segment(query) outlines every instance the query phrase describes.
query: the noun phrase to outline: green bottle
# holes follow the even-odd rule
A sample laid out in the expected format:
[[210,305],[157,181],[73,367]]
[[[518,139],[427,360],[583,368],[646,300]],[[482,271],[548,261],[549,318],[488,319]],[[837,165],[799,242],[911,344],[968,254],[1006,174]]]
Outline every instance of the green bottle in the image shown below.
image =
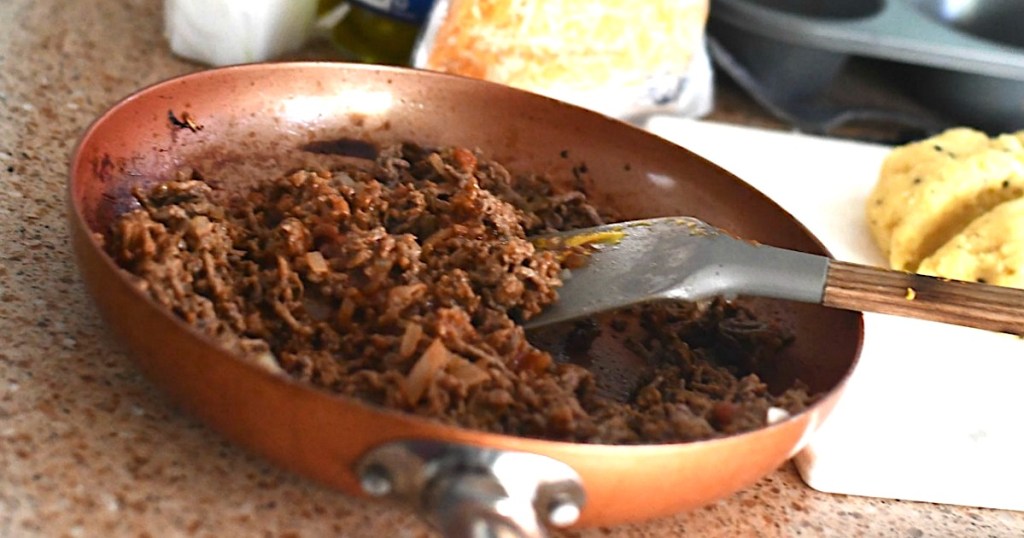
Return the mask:
[[[398,65],[405,65],[409,63],[411,52],[420,29],[428,14],[434,0],[347,0],[348,11],[332,30],[333,41],[349,59],[362,62]],[[326,11],[340,3],[338,0],[323,0],[321,4],[321,11]]]

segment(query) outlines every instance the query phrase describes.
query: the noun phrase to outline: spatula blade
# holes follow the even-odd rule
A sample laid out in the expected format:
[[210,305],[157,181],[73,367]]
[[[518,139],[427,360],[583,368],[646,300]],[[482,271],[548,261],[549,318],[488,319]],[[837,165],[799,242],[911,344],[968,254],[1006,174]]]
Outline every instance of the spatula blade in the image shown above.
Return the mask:
[[568,271],[557,301],[524,325],[529,328],[565,321],[625,306],[660,300],[678,300],[695,301],[717,296],[750,295],[790,299],[808,302],[820,302],[829,260],[818,256],[749,243],[735,238],[697,219],[686,217],[668,217],[619,223],[536,238],[535,243],[539,248],[557,249],[581,244],[588,252],[582,266]]

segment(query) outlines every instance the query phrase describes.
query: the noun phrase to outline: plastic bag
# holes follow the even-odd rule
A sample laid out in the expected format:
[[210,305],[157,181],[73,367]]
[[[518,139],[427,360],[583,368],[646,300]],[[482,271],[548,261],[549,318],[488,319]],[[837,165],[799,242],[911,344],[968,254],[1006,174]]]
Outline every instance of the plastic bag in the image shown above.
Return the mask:
[[494,81],[552,97],[623,119],[638,119],[654,113],[671,113],[693,117],[706,114],[712,107],[712,72],[703,40],[709,0],[649,0],[642,2],[616,0],[441,0],[435,4],[413,56],[413,66]]

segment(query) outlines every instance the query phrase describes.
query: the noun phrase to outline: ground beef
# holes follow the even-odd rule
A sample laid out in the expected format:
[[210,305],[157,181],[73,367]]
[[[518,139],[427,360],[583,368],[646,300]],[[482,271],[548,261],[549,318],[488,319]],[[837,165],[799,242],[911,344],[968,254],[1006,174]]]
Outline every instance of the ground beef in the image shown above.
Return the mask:
[[[134,192],[141,207],[117,219],[105,241],[107,250],[147,294],[177,316],[253,360],[330,391],[464,427],[514,435],[590,443],[664,443],[710,438],[761,427],[771,405],[796,413],[813,399],[800,387],[774,397],[753,372],[787,343],[790,337],[755,319],[747,309],[722,301],[636,308],[528,335],[519,324],[556,300],[563,269],[558,254],[535,248],[528,237],[535,234],[600,224],[604,219],[579,190],[559,190],[540,176],[512,177],[504,167],[462,147],[432,151],[406,145],[386,148],[372,166],[350,166],[334,170],[302,170],[236,193],[187,171],[151,189]],[[612,336],[643,363],[642,374],[622,388],[603,384],[588,364],[589,349],[598,339]]]

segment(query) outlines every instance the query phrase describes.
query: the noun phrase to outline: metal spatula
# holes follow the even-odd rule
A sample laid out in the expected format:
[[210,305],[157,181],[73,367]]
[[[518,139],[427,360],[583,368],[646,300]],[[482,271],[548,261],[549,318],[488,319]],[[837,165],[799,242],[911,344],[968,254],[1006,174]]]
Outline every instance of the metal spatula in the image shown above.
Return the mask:
[[899,315],[1020,335],[1024,335],[1024,290],[936,278],[831,260],[824,257],[747,242],[691,217],[670,217],[627,222],[543,236],[533,240],[539,248],[571,250],[573,246],[584,250],[579,267],[572,269],[559,293],[559,300],[524,325],[529,329],[625,306],[659,300],[695,301],[720,296],[748,295],[818,303],[835,308]]

